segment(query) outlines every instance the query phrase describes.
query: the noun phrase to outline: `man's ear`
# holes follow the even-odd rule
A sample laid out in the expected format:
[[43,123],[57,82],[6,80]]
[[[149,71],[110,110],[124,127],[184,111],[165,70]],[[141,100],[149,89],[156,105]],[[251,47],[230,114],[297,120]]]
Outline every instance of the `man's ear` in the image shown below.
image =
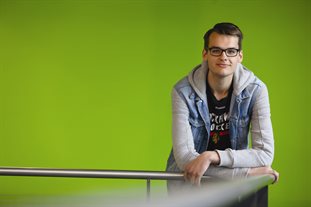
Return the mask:
[[243,53],[242,49],[239,53],[239,63],[241,63],[243,59]]
[[205,61],[207,61],[207,52],[205,48],[204,48],[202,52],[202,59]]

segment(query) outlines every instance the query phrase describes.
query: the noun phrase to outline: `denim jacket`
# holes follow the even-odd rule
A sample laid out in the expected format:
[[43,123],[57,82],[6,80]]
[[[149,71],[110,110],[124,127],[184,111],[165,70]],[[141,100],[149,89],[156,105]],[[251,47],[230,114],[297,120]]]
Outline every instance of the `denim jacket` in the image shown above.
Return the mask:
[[[217,150],[220,157],[220,162],[219,166],[210,166],[205,174],[210,176],[231,178],[236,177],[243,177],[247,176],[248,169],[252,167],[271,166],[274,153],[274,143],[272,127],[270,116],[270,108],[267,88],[264,83],[260,80],[250,71],[239,63],[233,77],[233,90],[230,104],[229,117],[229,126],[231,149],[221,150]],[[207,146],[210,135],[210,121],[209,117],[208,101],[206,97],[206,80],[208,69],[207,62],[203,62],[202,64],[194,68],[189,75],[178,82],[174,87],[172,91],[172,109],[173,115],[172,119],[173,123],[172,129],[173,141],[173,148],[167,162],[167,171],[182,172],[186,164],[198,156],[207,149]],[[249,131],[251,136],[251,148],[249,148],[248,139]]]

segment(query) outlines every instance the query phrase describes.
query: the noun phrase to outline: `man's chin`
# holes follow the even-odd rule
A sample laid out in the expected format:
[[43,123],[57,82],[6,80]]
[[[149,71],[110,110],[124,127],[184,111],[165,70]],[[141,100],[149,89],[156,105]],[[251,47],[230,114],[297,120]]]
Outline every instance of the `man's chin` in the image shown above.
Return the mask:
[[226,69],[221,69],[223,70],[219,70],[217,73],[217,76],[220,77],[224,78],[230,76],[234,75],[232,74],[234,73],[230,70]]

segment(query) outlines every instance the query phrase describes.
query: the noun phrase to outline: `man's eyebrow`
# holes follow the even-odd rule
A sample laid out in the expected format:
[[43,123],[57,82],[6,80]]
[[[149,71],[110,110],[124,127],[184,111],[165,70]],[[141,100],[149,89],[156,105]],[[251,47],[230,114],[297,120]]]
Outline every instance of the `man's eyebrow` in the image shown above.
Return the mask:
[[239,49],[235,47],[231,47],[225,48],[215,46],[212,46],[208,48],[215,48],[224,50],[229,49]]

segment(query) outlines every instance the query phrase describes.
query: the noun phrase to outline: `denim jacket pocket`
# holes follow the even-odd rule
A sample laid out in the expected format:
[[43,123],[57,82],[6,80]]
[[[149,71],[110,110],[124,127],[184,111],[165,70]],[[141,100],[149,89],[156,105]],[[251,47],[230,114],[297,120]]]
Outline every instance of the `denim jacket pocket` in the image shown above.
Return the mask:
[[189,121],[191,125],[191,126],[198,127],[203,127],[204,125],[204,121],[199,119],[195,119],[191,117],[189,117]]
[[203,138],[205,130],[205,124],[203,120],[195,119],[189,117],[189,121],[191,128],[192,133],[194,141],[194,143],[196,150],[198,150],[201,144],[201,142]]
[[244,116],[246,117],[241,117],[238,122],[238,139],[237,144],[239,149],[246,149],[248,145],[248,135],[249,131],[250,117],[248,116]]

